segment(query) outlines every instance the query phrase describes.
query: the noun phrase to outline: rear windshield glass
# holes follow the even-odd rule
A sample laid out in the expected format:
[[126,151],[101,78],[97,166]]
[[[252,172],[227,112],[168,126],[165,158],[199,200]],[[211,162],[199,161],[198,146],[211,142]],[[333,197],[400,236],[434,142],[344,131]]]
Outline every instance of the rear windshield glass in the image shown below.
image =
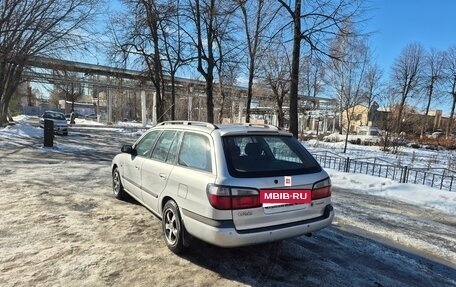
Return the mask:
[[65,116],[63,114],[59,113],[47,112],[49,113],[44,113],[43,118],[59,120],[66,120]]
[[245,135],[241,136],[229,136],[223,137],[224,150],[230,174],[235,177],[259,177],[278,176],[293,175],[305,173],[313,173],[321,171],[321,168],[317,162],[299,142],[295,138],[286,136],[254,135]]

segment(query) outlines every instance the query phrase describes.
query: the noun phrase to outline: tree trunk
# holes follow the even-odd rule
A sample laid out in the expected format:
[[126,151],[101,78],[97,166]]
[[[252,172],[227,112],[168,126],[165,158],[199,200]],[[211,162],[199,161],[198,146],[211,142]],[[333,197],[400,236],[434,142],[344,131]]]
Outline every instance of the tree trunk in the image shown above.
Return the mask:
[[175,112],[176,94],[175,72],[173,71],[170,76],[171,76],[171,120],[175,120]]
[[223,90],[222,85],[220,85],[220,97],[221,95],[220,109],[218,115],[218,123],[220,123],[221,124],[223,120],[223,116],[225,101],[225,92]]
[[280,107],[282,106],[278,107],[277,112],[278,122],[278,126],[279,128],[283,128],[284,124],[284,116],[282,107]]
[[22,77],[23,65],[13,64],[2,62],[0,64],[0,126],[5,126],[8,122],[8,106],[11,99],[13,95],[20,83],[21,77]]
[[71,92],[70,96],[71,100],[71,112],[74,112],[75,99],[74,92],[74,84],[72,81],[71,86]]
[[396,131],[399,135],[402,129],[402,115],[405,104],[405,103],[407,96],[407,95],[402,94],[401,102],[399,106],[397,119],[396,122]]
[[250,59],[249,66],[248,89],[247,94],[246,116],[246,123],[250,123],[250,110],[251,102],[253,94],[253,88],[254,68],[254,59],[251,55]]
[[207,74],[206,83],[206,98],[207,118],[207,122],[212,123],[214,123],[214,113],[213,94],[213,77],[212,70],[211,72]]
[[294,136],[296,139],[298,136],[298,95],[299,73],[300,56],[301,38],[301,0],[296,0],[295,8],[294,13],[294,35],[293,40],[292,63],[291,78],[290,91],[290,95],[289,126],[289,130]]
[[284,121],[283,104],[283,96],[281,100],[278,96],[277,101],[277,108],[278,126],[279,128],[283,128],[284,126]]
[[452,128],[452,124],[454,116],[456,104],[456,94],[453,94],[453,99],[452,106],[448,122],[446,133],[447,137],[451,132]]
[[344,144],[344,148],[343,153],[346,153],[348,143],[348,139],[350,131],[351,119],[351,115],[350,117],[349,112],[347,108],[347,126],[345,140]]
[[7,103],[4,101],[5,99],[3,96],[0,100],[0,127],[1,127],[5,126],[8,122],[7,116],[8,112],[8,103]]
[[453,79],[452,90],[453,101],[450,115],[446,131],[446,136],[448,137],[452,130],[452,124],[454,116],[456,104],[456,77]]
[[421,139],[424,137],[424,133],[426,132],[428,125],[429,120],[428,117],[429,112],[430,108],[433,91],[433,81],[430,86],[430,89],[428,95],[428,99],[426,108],[425,113],[425,121],[424,125],[422,125],[420,137]]
[[[160,60],[159,58],[154,56],[154,82],[156,90],[156,101],[156,105],[155,109],[157,121],[159,121],[158,119],[162,117],[162,82],[161,73],[160,68],[161,70]],[[156,124],[158,123],[153,123]]]

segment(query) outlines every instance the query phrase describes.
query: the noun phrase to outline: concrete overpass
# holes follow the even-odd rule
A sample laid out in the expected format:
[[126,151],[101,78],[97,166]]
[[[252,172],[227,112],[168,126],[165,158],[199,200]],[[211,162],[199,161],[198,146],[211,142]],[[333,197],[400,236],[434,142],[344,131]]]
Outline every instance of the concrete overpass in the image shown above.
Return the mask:
[[[26,81],[54,84],[65,84],[70,83],[101,87],[106,88],[107,98],[107,113],[108,121],[112,121],[112,89],[129,89],[137,91],[141,94],[141,111],[143,124],[145,125],[146,119],[146,92],[154,94],[153,101],[155,103],[156,90],[150,79],[146,73],[139,71],[100,65],[91,64],[44,57],[34,56],[28,62],[28,69],[24,72],[23,77]],[[204,97],[205,82],[179,77],[175,77],[177,98],[184,96],[189,98],[188,110],[192,110],[192,94],[198,94],[198,97]],[[155,123],[157,120],[157,115],[155,115],[155,107],[152,110],[152,117]],[[171,77],[165,76],[165,81],[171,81]],[[240,86],[239,89],[245,89]],[[68,72],[72,73],[70,76]]]
[[[117,89],[130,89],[140,93],[142,122],[146,124],[147,105],[146,104],[146,92],[154,95],[152,98],[153,102],[152,106],[155,107],[156,95],[155,88],[147,74],[141,71],[132,70],[100,65],[43,57],[34,56],[28,62],[28,68],[24,74],[24,78],[29,81],[54,84],[59,83],[75,83],[106,88],[107,96],[107,117],[108,121],[112,122],[112,111],[113,97],[112,90]],[[200,106],[201,100],[205,98],[205,82],[180,77],[176,77],[176,98],[185,98],[187,101],[187,120],[192,120],[193,100],[194,98]],[[313,110],[320,110],[327,114],[337,104],[336,100],[324,98],[299,96],[300,105],[301,109],[308,111]],[[233,86],[236,99],[232,98],[231,114],[232,118],[236,117],[241,120],[246,109],[245,104],[246,100],[242,99],[247,95],[247,88],[238,86]],[[271,102],[271,92],[269,91],[261,95],[255,95],[256,100],[261,98],[268,99],[266,104],[270,107],[264,107],[252,108],[252,114],[273,114],[275,109],[272,107],[275,105],[273,99]],[[155,108],[152,108],[152,121],[157,122],[158,115],[155,114]],[[165,76],[165,81],[170,81],[170,76]],[[287,102],[284,106],[285,113],[287,113]],[[321,117],[318,114],[313,117]],[[73,73],[68,76],[68,72]]]

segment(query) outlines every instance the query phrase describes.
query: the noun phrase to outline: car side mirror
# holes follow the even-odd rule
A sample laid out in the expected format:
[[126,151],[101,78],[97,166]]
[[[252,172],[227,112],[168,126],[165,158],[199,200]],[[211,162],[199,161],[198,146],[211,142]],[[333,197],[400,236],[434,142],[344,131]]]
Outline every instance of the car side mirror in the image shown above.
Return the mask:
[[121,149],[122,154],[123,153],[127,153],[132,155],[136,155],[136,150],[130,145],[123,145]]

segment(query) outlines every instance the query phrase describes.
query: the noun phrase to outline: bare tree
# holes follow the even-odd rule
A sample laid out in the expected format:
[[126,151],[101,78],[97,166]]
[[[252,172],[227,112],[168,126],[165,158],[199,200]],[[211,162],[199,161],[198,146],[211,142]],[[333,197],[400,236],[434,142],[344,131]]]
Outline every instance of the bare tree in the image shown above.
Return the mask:
[[[290,130],[296,138],[298,135],[298,100],[299,70],[301,51],[301,41],[305,42],[309,49],[327,56],[329,56],[327,39],[338,33],[349,35],[347,31],[344,31],[340,24],[346,21],[350,18],[354,19],[361,10],[361,5],[362,1],[344,0],[332,1],[305,1],[304,8],[301,0],[289,1],[277,0],[287,12],[292,20],[284,26],[292,25],[292,39],[293,45],[291,69],[290,102]],[[294,7],[291,5],[293,1]]]
[[[337,93],[341,117],[345,116],[346,124],[345,130],[346,134],[344,148],[344,153],[346,152],[349,134],[351,130],[351,125],[356,106],[365,100],[365,92],[363,89],[370,57],[366,40],[361,37],[357,38],[348,37],[342,33],[334,38],[331,47],[332,56],[329,65],[331,72],[330,81],[334,89]],[[344,23],[346,31],[352,31],[350,22]],[[341,120],[341,132],[343,125],[343,120]]]
[[395,118],[395,112],[397,109],[397,103],[395,97],[392,92],[385,89],[385,90],[378,95],[379,104],[383,111],[380,118],[380,128],[385,132],[383,136],[383,151],[388,151],[391,143],[391,135],[393,127],[393,122]]
[[303,57],[300,69],[301,73],[300,90],[305,91],[304,95],[311,97],[316,97],[324,91],[325,86],[324,79],[325,75],[325,71],[324,62],[311,50],[309,55]]
[[[175,3],[175,6],[170,6],[168,17],[164,21],[160,21],[159,26],[162,32],[163,40],[163,51],[165,59],[163,69],[170,75],[171,87],[171,101],[170,105],[171,115],[171,120],[176,119],[175,109],[176,111],[176,74],[181,67],[192,61],[192,57],[189,57],[185,42],[186,36],[182,29],[181,18],[182,18],[180,6],[180,0]],[[170,4],[173,2],[167,2]]]
[[4,125],[7,121],[8,106],[11,98],[20,83],[23,71],[30,57],[38,55],[49,55],[75,48],[79,48],[83,38],[82,33],[88,21],[94,18],[95,4],[99,1],[89,0],[38,0],[32,1],[10,0],[1,2],[0,13],[0,125]]
[[369,65],[366,72],[365,77],[364,85],[365,95],[365,100],[369,109],[370,109],[377,98],[384,88],[382,81],[383,74],[383,70],[378,64],[374,63]]
[[[119,58],[125,65],[129,60],[137,63],[141,68],[145,68],[147,74],[154,86],[155,90],[155,110],[156,120],[161,120],[164,116],[165,109],[163,104],[165,100],[164,96],[165,94],[164,74],[162,60],[162,48],[164,40],[167,40],[165,33],[167,25],[164,23],[171,17],[175,15],[177,8],[169,1],[163,2],[152,0],[124,0],[127,10],[113,19],[111,31],[114,39],[113,56]],[[175,74],[172,63],[168,68]],[[169,43],[166,43],[165,50],[169,52]],[[171,55],[167,54],[168,64],[171,60]],[[132,19],[126,22],[125,19]]]
[[225,115],[225,108],[227,99],[231,98],[231,101],[235,101],[238,95],[237,95],[232,92],[236,89],[232,88],[235,86],[237,80],[237,76],[239,73],[239,65],[235,64],[227,64],[222,61],[218,61],[223,65],[217,68],[219,83],[218,82],[220,95],[220,100],[218,104],[219,109],[218,116],[218,123],[222,123]]
[[452,102],[449,120],[446,129],[446,135],[448,136],[452,131],[452,126],[455,112],[456,102],[456,46],[451,46],[448,50],[446,54],[444,68],[444,73],[445,81],[449,88],[449,93],[451,96]]
[[434,94],[436,87],[443,79],[443,67],[445,59],[445,53],[432,49],[424,55],[423,64],[423,68],[422,83],[423,87],[426,92],[426,97],[427,99],[426,104],[424,121],[421,126],[420,136],[422,139],[428,127],[429,120],[428,116],[431,104]]
[[54,88],[57,92],[56,94],[60,95],[60,99],[63,99],[71,102],[71,112],[74,112],[74,108],[75,102],[79,100],[84,94],[83,88],[82,84],[75,84],[77,81],[77,73],[75,73],[64,71],[62,72],[58,71],[54,73],[60,74],[62,81],[54,83]]
[[264,41],[264,39],[272,22],[278,11],[278,7],[275,7],[271,1],[259,0],[235,0],[239,3],[242,14],[242,21],[246,38],[248,54],[248,77],[247,94],[246,117],[246,122],[250,122],[250,107],[253,95],[253,89],[254,79],[257,68],[257,58],[261,53],[260,49]]
[[[239,72],[239,68],[242,57],[237,56],[242,54],[238,46],[238,42],[230,35],[232,31],[229,24],[227,23],[218,26],[217,36],[214,41],[217,48],[216,50],[217,56],[216,67],[218,79],[218,89],[220,94],[218,107],[219,111],[217,119],[220,124],[223,119],[226,98],[227,94],[231,94],[231,89],[227,87],[229,86],[233,87],[236,83]],[[219,21],[223,20],[226,21],[230,21],[230,15],[226,15],[229,17],[222,17],[217,20]]]
[[391,78],[392,92],[399,97],[399,104],[397,116],[395,120],[396,130],[399,134],[402,130],[402,120],[403,112],[407,99],[419,86],[423,65],[422,67],[424,52],[422,46],[418,43],[413,43],[407,45],[395,61],[392,68]]
[[[197,54],[197,70],[204,78],[206,82],[206,97],[207,121],[213,123],[214,121],[214,111],[213,113],[214,105],[213,100],[214,78],[214,72],[216,61],[214,54],[214,39],[216,36],[216,30],[214,22],[216,11],[215,0],[204,1],[196,0],[195,2],[189,1],[189,17],[194,22],[196,38],[191,37],[191,39],[196,48]],[[205,38],[208,43],[203,43]],[[192,34],[189,30],[188,35]]]
[[270,48],[265,51],[265,55],[261,59],[259,67],[261,77],[263,81],[272,91],[276,103],[276,111],[278,123],[278,127],[283,128],[285,124],[285,118],[283,108],[285,100],[288,95],[290,87],[290,74],[291,60],[290,55],[283,43],[278,43],[272,44],[268,47]]

